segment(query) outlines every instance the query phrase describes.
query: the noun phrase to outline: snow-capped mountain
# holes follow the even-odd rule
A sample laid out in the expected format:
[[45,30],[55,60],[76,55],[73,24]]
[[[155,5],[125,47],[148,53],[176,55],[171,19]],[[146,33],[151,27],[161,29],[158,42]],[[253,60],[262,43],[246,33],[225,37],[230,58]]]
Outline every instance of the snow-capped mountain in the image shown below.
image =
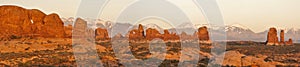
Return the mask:
[[195,28],[196,30],[197,26],[196,28],[195,25],[191,23],[183,23],[181,24],[176,27],[177,29],[188,28]]
[[233,24],[231,25],[227,25],[225,28],[225,32],[235,32],[239,34],[248,33],[255,33],[247,27],[240,24]]
[[[188,23],[184,23],[177,26],[175,27],[177,28],[167,29],[171,32],[174,32],[178,34],[180,34],[183,32],[187,33],[189,35],[193,35],[196,31],[197,33],[198,28],[205,26],[209,28],[208,29],[210,34],[210,36],[219,37],[225,37],[228,39],[226,40],[234,41],[232,40],[242,41],[240,40],[249,41],[258,41],[263,42],[266,40],[267,36],[268,30],[267,30],[263,32],[256,33],[254,32],[249,28],[243,25],[239,24],[233,24],[229,25],[221,26],[210,24],[196,24]],[[110,34],[110,36],[113,36],[120,33],[120,34],[124,35],[123,36],[127,34],[129,30],[133,29],[137,29],[138,27],[137,25],[133,25],[128,23],[116,23],[108,21],[104,21],[100,19],[91,19],[87,18],[85,19],[88,23],[89,27],[94,29],[97,28],[106,28]],[[300,42],[300,29],[296,28],[291,28],[279,27],[273,26],[278,29],[278,35],[280,32],[280,30],[285,30],[285,38],[286,40],[290,38],[291,38],[295,41],[293,42]],[[162,34],[164,29],[159,26],[156,24],[150,24],[143,25],[145,30],[148,28],[151,28],[156,29],[161,32]],[[72,25],[75,19],[71,17],[72,18],[61,18],[63,22],[67,25],[71,24]],[[219,39],[217,38],[211,38],[214,39]],[[114,32],[114,33],[110,33],[112,32]]]
[[159,31],[163,31],[163,28],[160,27],[156,24],[151,23],[149,24],[144,25],[145,29],[146,29],[150,28],[155,29]]

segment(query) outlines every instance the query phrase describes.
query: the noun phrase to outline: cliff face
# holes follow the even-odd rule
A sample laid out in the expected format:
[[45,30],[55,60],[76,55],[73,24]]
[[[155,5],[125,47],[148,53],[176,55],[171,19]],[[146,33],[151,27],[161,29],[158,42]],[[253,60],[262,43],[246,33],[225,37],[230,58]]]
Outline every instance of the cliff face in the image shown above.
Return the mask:
[[21,7],[15,6],[0,6],[0,31],[1,29],[0,34],[1,39],[10,39],[11,36],[26,37],[39,37],[56,38],[60,38],[65,37],[65,33],[63,23],[57,14],[53,14],[47,15],[39,10],[35,9],[26,9]]
[[[34,37],[55,38],[66,38],[64,37],[71,38],[73,34],[75,37],[83,35],[85,36],[85,35],[89,37],[93,37],[97,40],[109,40],[110,38],[108,34],[109,30],[102,28],[97,28],[96,30],[88,29],[87,25],[87,21],[84,20],[80,18],[77,18],[77,19],[74,26],[68,25],[70,26],[64,26],[63,22],[60,18],[58,14],[53,13],[48,15],[39,10],[35,9],[27,9],[20,7],[16,6],[12,6],[6,5],[8,6],[0,6],[0,36],[0,40],[8,40],[17,37]],[[164,34],[160,33],[158,30],[150,28],[146,29],[145,30],[143,25],[139,24],[138,29],[134,29],[130,31],[129,32],[128,34],[129,40],[152,40],[156,38],[157,38],[161,39],[165,41],[169,41],[180,40],[180,36],[175,33],[171,33],[167,30],[164,30]],[[206,27],[201,27],[195,35],[191,35],[184,37],[181,38],[184,40],[191,40],[197,38],[196,34],[200,41],[208,41],[209,37],[208,32]],[[124,37],[120,35],[116,37]],[[93,36],[88,36],[88,35],[92,35]],[[75,31],[76,33],[73,32]]]

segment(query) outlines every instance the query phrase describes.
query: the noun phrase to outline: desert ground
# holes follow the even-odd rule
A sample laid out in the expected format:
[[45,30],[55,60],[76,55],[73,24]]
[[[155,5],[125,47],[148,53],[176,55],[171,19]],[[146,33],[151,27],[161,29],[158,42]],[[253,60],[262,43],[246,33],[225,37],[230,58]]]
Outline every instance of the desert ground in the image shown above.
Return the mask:
[[[76,66],[76,61],[73,52],[72,43],[72,39],[68,38],[60,38],[62,39],[57,38],[53,39],[49,38],[18,38],[7,41],[0,41],[0,65],[3,66]],[[297,66],[297,64],[300,64],[300,44],[296,44],[291,46],[267,46],[262,42],[241,41],[237,42],[227,42],[225,56],[224,61],[220,64],[216,64],[214,65],[229,66],[264,66],[268,65],[269,67],[276,66]],[[116,67],[123,66],[116,57],[113,50],[110,42],[96,42],[96,46],[98,55],[101,60],[94,62],[102,62],[105,67]],[[180,56],[182,48],[180,42],[166,42],[167,49],[167,53],[163,62],[158,66],[163,67],[170,67],[178,66]],[[151,54],[149,50],[149,43],[130,43],[130,48],[134,56],[138,59],[144,60],[150,58]],[[208,62],[214,63],[219,61],[209,61],[210,58],[214,57],[210,49],[214,47],[209,44],[200,44],[200,52],[195,52],[200,54],[198,65],[199,67],[208,66]],[[187,51],[193,50],[192,47]],[[182,57],[189,58],[187,55]],[[127,60],[130,62],[135,60]],[[186,59],[189,60],[196,60],[194,59]],[[195,53],[194,51],[190,53]]]

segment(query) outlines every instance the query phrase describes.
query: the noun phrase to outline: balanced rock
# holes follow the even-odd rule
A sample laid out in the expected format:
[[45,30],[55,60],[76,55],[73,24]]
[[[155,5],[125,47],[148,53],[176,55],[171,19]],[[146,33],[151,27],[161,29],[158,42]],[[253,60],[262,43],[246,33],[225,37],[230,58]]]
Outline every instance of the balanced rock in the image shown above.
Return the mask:
[[267,45],[279,45],[277,34],[277,32],[276,28],[270,28],[267,36]]

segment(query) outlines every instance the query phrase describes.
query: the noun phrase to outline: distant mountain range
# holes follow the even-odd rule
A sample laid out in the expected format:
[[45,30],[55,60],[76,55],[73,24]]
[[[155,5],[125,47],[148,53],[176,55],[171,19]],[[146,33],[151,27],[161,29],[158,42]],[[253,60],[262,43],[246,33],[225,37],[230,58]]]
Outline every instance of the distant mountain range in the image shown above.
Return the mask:
[[[180,34],[183,32],[188,33],[186,34],[192,35],[196,32],[198,28],[204,26],[208,27],[208,28],[210,32],[210,36],[224,37],[226,36],[228,42],[229,41],[254,41],[265,42],[267,37],[268,30],[266,30],[262,32],[256,33],[252,31],[252,30],[245,26],[240,24],[234,24],[222,26],[213,25],[209,24],[196,24],[188,23],[184,23],[179,25],[175,28],[167,29],[171,32],[174,32],[178,34]],[[108,21],[104,21],[99,19],[91,19],[87,18],[85,19],[88,23],[89,27],[94,29],[100,27],[100,28],[104,28],[109,30],[109,32],[115,32],[109,35],[113,36],[119,33],[123,35],[126,35],[128,31],[134,28],[136,29],[137,27],[137,25],[133,25],[128,23],[117,23]],[[299,39],[300,33],[300,29],[295,28],[292,28],[288,29],[284,29],[285,31],[285,40],[287,40],[290,38],[294,39],[294,42],[300,42],[300,37]],[[144,29],[151,28],[156,29],[161,33],[163,33],[163,28],[158,26],[158,25],[149,23],[151,24],[146,24],[144,27]],[[75,19],[71,17],[72,18],[61,18],[65,24],[66,25],[68,25],[73,24],[73,23]],[[281,29],[279,27],[277,31],[279,35],[279,33]],[[212,38],[217,40],[220,38]],[[224,33],[222,32],[226,32],[226,35]]]

